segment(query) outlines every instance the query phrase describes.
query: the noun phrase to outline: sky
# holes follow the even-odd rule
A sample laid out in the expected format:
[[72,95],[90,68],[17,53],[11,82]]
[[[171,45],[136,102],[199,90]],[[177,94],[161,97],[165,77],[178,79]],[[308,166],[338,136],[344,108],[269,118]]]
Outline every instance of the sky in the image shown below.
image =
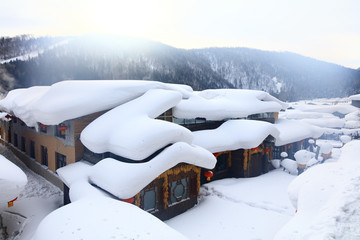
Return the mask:
[[0,36],[11,36],[23,34],[32,34],[36,36],[59,36],[93,34],[107,34],[136,37],[157,41],[179,48],[189,49],[211,47],[245,47],[275,51],[288,51],[353,68],[360,68],[360,0],[203,0],[64,0],[0,0]]

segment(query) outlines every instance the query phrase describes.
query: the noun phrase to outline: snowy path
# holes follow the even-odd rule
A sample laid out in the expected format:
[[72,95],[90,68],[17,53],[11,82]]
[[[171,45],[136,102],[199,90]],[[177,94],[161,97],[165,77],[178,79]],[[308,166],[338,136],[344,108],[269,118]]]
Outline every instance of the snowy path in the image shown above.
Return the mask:
[[[30,239],[40,221],[49,213],[61,206],[63,199],[61,190],[40,176],[30,170],[9,150],[0,143],[0,154],[4,156],[8,159],[13,162],[23,170],[27,176],[28,182],[24,189],[19,195],[19,199],[14,202],[14,207],[10,208],[2,209],[0,211],[3,218],[3,225],[7,226],[8,237],[4,238],[0,234],[0,240],[4,239],[9,240],[19,240],[21,239],[26,240]],[[21,222],[20,226],[11,223],[18,221]]]
[[[297,177],[288,173],[278,169],[254,178],[224,179],[216,181],[206,184],[201,187],[200,200],[198,205],[184,213],[169,220],[166,223],[186,236],[190,239],[207,240],[225,239],[230,240],[254,240],[252,239],[272,240],[280,229],[294,216],[296,210],[290,202],[287,190],[290,182]],[[339,217],[338,222],[339,232],[346,232],[348,220],[360,222],[359,216],[355,214],[349,214],[347,218]],[[325,162],[336,162],[342,151],[338,148],[334,148],[332,158]],[[348,207],[350,212],[355,210],[360,205],[359,201],[354,201],[349,203]],[[333,146],[340,147],[341,143],[334,141],[330,141]],[[323,140],[320,142],[327,142]]]
[[276,233],[294,214],[295,210],[288,199],[287,192],[287,185],[296,177],[281,170],[275,170],[258,177],[243,179],[225,179],[209,183],[201,187],[201,199],[198,205],[183,214],[165,222],[170,226],[182,233],[190,239],[273,239]]

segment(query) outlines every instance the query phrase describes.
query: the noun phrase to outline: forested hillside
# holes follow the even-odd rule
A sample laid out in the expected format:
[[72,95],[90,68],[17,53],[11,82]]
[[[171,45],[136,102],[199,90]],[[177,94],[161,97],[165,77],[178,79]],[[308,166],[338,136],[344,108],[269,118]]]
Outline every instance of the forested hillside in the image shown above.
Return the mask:
[[0,81],[3,93],[14,88],[27,87],[38,85],[48,85],[62,80],[73,79],[136,79],[153,80],[172,83],[180,83],[190,85],[196,90],[211,88],[244,88],[264,90],[284,100],[294,100],[319,97],[337,97],[350,95],[358,92],[360,88],[360,71],[343,67],[287,52],[274,52],[243,48],[218,48],[185,50],[176,48],[156,42],[131,38],[100,36],[93,36],[50,38],[35,38],[23,36],[19,39],[11,40],[5,38],[7,43],[1,46]]

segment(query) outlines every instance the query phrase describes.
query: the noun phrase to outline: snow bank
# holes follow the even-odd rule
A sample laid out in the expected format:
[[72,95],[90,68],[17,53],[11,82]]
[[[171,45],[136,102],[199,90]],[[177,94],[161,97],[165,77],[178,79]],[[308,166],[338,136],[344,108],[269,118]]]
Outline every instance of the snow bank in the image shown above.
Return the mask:
[[282,109],[287,109],[287,104],[282,102],[264,91],[236,89],[217,89],[215,90],[207,90],[195,93],[188,99],[181,101],[174,109],[174,116],[178,118],[185,119],[205,118],[208,120],[220,120],[232,118],[239,118],[246,117],[253,114],[268,112],[278,112]]
[[88,240],[125,239],[152,239],[157,240],[161,239],[165,240],[170,239],[186,239],[184,236],[177,232],[155,217],[148,213],[131,204],[126,203],[108,198],[102,197],[90,198],[83,199],[60,208],[51,213],[43,219],[31,240],[46,240],[50,239],[55,240],[73,240],[84,239]]
[[123,80],[118,81],[114,80],[102,80],[94,81],[64,81],[53,84],[51,87],[36,87],[25,89],[19,89],[10,91],[6,98],[0,101],[0,110],[13,114],[21,119],[29,126],[36,126],[37,122],[49,125],[55,125],[67,120],[110,109],[136,98],[140,96],[151,89],[166,89],[175,90],[181,93],[184,98],[190,97],[192,90],[189,86],[182,85],[168,84],[159,82],[149,81]]
[[143,96],[117,107],[104,114],[92,122],[82,131],[80,139],[87,148],[96,153],[111,152],[117,155],[136,160],[143,160],[158,150],[168,145],[179,141],[184,142],[191,143],[193,139],[191,131],[179,125],[166,121],[153,119],[174,106],[183,98],[179,92],[159,89],[154,89],[146,92]]
[[24,172],[17,166],[1,155],[0,156],[0,208],[7,207],[7,202],[11,201],[17,197],[22,189],[24,188],[27,183],[27,178]]
[[264,140],[264,139],[270,135],[276,138],[279,134],[278,130],[270,123],[262,121],[246,120],[229,120],[216,129],[212,130],[205,130],[197,131],[193,132],[194,136],[194,140],[193,143],[206,149],[213,153],[218,152],[225,151],[229,151],[239,149],[247,149],[254,148],[260,145]]
[[168,147],[150,161],[143,163],[128,163],[122,162],[109,158],[102,160],[92,167],[92,171],[89,177],[91,182],[121,199],[127,199],[134,196],[152,181],[164,172],[182,162],[195,165],[204,168],[211,169],[215,167],[216,161],[215,157],[208,151],[198,146],[191,146],[186,143],[179,142]]
[[294,206],[298,211],[294,218],[279,231],[275,239],[360,239],[360,233],[358,229],[358,223],[360,219],[360,214],[358,210],[360,206],[360,197],[359,193],[360,187],[360,174],[358,170],[360,166],[360,162],[358,157],[360,154],[360,140],[347,143],[343,148],[339,161],[334,163],[327,163],[314,166],[296,178],[289,186],[289,196]]
[[309,138],[316,138],[320,137],[323,133],[324,132],[322,128],[316,127],[301,121],[302,120],[297,120],[277,119],[274,125],[276,129],[280,132],[279,136],[276,139],[275,144],[276,146],[280,146],[295,142]]

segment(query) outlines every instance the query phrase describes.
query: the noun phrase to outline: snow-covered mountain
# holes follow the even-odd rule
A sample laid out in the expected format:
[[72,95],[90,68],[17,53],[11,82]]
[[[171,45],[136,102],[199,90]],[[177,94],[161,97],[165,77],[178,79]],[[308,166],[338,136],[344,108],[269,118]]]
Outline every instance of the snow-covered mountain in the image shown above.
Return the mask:
[[[196,91],[211,88],[233,88],[256,89],[264,90],[284,100],[294,100],[310,98],[346,96],[360,92],[360,71],[320,61],[289,52],[274,52],[243,48],[216,48],[185,50],[176,48],[156,42],[132,38],[101,36],[81,36],[83,37],[60,38],[68,44],[48,45],[44,46],[37,56],[30,58],[25,58],[14,57],[14,61],[4,61],[0,66],[0,81],[4,92],[17,87],[27,87],[35,85],[48,85],[66,79],[148,79],[171,83],[182,83],[192,86]],[[0,59],[5,59],[3,55]]]

